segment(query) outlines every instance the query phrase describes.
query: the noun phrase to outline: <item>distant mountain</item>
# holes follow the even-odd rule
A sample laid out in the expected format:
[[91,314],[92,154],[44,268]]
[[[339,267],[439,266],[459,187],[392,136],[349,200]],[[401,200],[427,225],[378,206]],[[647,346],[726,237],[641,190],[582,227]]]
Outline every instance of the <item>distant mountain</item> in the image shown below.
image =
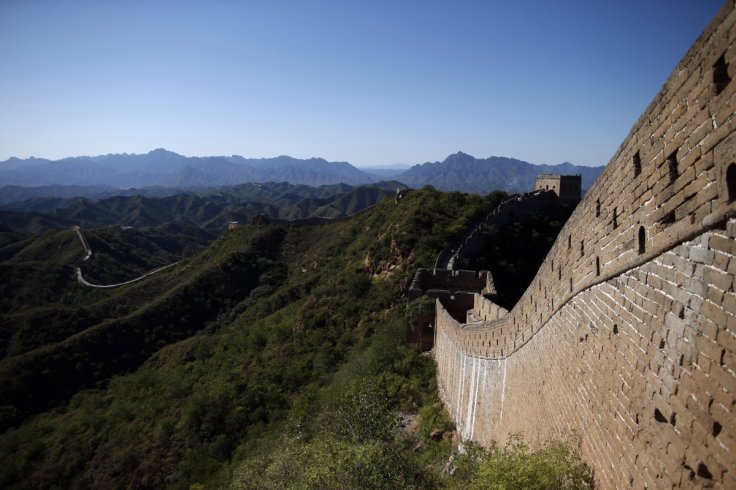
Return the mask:
[[357,167],[361,170],[379,180],[392,179],[409,169],[412,165],[404,164],[395,164],[397,165],[392,165],[369,167]]
[[110,185],[96,186],[50,185],[28,187],[15,185],[0,186],[0,206],[13,203],[19,203],[36,199],[57,198],[61,201],[76,197],[82,197],[97,200],[109,197],[124,195],[140,195],[150,197],[164,197],[184,192],[187,188],[152,186],[141,188],[119,189]]
[[232,185],[248,182],[286,181],[294,184],[319,185],[339,183],[354,185],[374,182],[379,180],[345,162],[329,162],[318,157],[304,160],[284,156],[260,159],[247,159],[239,156],[187,157],[162,149],[158,149],[145,154],[114,154],[92,157],[74,157],[53,161],[32,158],[25,160],[14,158],[0,163],[0,186],[111,186],[118,189],[154,186],[185,188],[197,188]]
[[494,157],[479,159],[461,152],[448,156],[443,162],[430,162],[408,168],[403,165],[359,169],[346,162],[329,162],[321,158],[298,159],[287,156],[255,159],[236,156],[187,157],[162,149],[157,149],[145,154],[112,154],[92,157],[80,156],[53,161],[37,158],[21,159],[13,158],[0,163],[0,205],[38,197],[52,197],[67,198],[80,196],[98,199],[115,195],[144,195],[152,197],[162,197],[186,190],[201,193],[207,189],[248,183],[285,182],[298,185],[317,186],[337,184],[361,185],[391,178],[415,188],[431,185],[440,190],[453,190],[483,194],[496,190],[519,192],[532,190],[538,173],[581,174],[583,188],[587,190],[604,167],[575,166],[569,163],[554,165],[536,165],[512,158]]
[[485,194],[495,190],[503,190],[509,192],[524,192],[534,189],[536,175],[542,173],[565,174],[581,174],[583,190],[589,188],[605,167],[594,167],[578,166],[567,163],[556,165],[537,165],[511,158],[491,156],[482,160],[461,152],[449,156],[442,162],[430,162],[414,166],[393,178],[409,186],[417,188],[427,185],[431,185],[440,190],[454,190],[481,194]]
[[38,197],[23,202],[0,205],[0,230],[15,234],[38,234],[53,229],[69,227],[76,224],[90,229],[110,226],[139,227],[154,227],[171,223],[202,229],[210,233],[219,233],[232,221],[247,222],[256,214],[265,214],[273,218],[288,220],[319,217],[334,218],[351,215],[384,199],[394,197],[397,188],[406,188],[395,180],[364,186],[355,187],[345,184],[334,184],[317,187],[280,183],[252,183],[206,191],[199,194],[183,193],[162,197],[155,197],[136,195],[110,197],[98,200],[79,197],[72,198]]

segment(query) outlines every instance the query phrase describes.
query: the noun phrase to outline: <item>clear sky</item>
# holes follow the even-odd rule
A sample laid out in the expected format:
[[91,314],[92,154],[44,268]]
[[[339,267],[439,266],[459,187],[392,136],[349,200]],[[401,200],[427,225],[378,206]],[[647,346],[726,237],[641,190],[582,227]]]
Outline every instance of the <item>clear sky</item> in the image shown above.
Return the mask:
[[219,155],[319,157],[363,166],[434,161],[460,150],[478,157],[509,156],[537,163],[605,164],[676,65],[722,5],[722,0],[630,0],[486,1],[338,0],[147,1],[0,0],[0,161],[12,156],[56,158],[113,153],[145,153],[159,146],[189,156]]

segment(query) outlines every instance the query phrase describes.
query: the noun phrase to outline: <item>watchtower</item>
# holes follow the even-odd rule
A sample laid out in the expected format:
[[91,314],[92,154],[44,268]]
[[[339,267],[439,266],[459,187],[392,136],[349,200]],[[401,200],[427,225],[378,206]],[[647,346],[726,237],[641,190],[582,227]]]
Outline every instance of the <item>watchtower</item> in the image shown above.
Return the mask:
[[575,203],[581,200],[581,175],[567,175],[539,174],[536,179],[535,190],[550,190],[554,192],[561,202],[571,202]]

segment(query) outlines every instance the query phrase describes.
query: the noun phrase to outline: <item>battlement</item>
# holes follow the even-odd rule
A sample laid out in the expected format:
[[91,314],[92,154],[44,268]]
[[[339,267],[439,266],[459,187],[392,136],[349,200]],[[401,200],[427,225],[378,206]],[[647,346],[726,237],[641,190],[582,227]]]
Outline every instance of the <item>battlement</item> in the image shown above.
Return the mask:
[[542,173],[537,176],[537,179],[542,179],[559,180],[567,178],[577,178],[582,176],[579,174],[559,175],[561,174],[548,174]]
[[539,174],[536,179],[535,190],[545,190],[554,192],[562,202],[578,202],[581,198],[581,175],[566,175],[544,174]]
[[493,226],[500,227],[515,218],[530,212],[539,210],[555,204],[557,200],[554,193],[547,191],[535,191],[511,196],[493,209],[480,221],[474,224],[469,228],[461,239],[442,250],[438,256],[435,265],[435,270],[450,269],[458,269],[465,259],[474,256],[487,245],[487,236],[481,232],[484,227]]
[[418,269],[413,279],[409,289],[409,297],[414,298],[425,294],[429,291],[445,291],[449,293],[464,292],[474,293],[479,291],[488,292],[495,291],[491,274],[487,271],[452,270],[446,269]]

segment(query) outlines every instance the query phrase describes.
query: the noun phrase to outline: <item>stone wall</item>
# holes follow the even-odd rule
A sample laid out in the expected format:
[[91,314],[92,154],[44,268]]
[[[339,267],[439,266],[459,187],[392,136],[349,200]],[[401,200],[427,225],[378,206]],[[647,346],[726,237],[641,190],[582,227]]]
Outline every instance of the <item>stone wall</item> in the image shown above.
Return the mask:
[[577,203],[581,198],[581,175],[565,175],[541,174],[537,176],[535,184],[535,190],[549,190],[555,193],[562,202],[570,202]]
[[512,432],[521,431],[532,441],[576,430],[582,437],[582,456],[593,465],[598,483],[604,488],[624,486],[686,487],[711,481],[736,489],[736,295],[733,281],[736,274],[736,222],[728,219],[736,215],[734,110],[736,106],[736,82],[727,81],[736,75],[736,12],[730,0],[682,60],[563,228],[539,272],[513,310],[492,321],[461,325],[437,303],[436,355],[441,393],[463,436],[484,443],[505,440]]
[[474,298],[473,308],[467,312],[468,316],[467,323],[474,323],[480,321],[493,321],[505,317],[509,311],[503,308],[481,294],[475,293]]
[[514,195],[497,206],[479,222],[472,225],[460,240],[441,251],[435,263],[435,270],[452,269],[459,269],[464,259],[477,256],[478,252],[487,245],[487,236],[482,233],[483,228],[493,225],[500,228],[514,218],[519,217],[531,212],[546,208],[557,203],[557,195],[552,191],[539,191],[522,194]]
[[409,295],[410,299],[420,296],[431,290],[441,290],[449,292],[457,292],[461,291],[470,292],[495,290],[491,276],[488,271],[478,271],[439,269],[432,270],[428,269],[419,269],[415,275],[409,288]]

